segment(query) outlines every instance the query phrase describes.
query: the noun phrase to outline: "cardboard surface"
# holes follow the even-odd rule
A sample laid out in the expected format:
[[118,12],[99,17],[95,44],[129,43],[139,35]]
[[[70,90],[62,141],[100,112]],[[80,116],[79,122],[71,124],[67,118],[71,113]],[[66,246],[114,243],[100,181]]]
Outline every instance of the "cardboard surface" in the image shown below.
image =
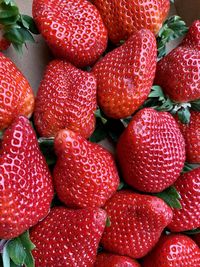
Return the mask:
[[[15,52],[11,46],[6,53],[16,64],[26,77],[29,81],[35,93],[36,93],[37,89],[42,78],[43,73],[44,69],[47,64],[51,59],[51,54],[42,37],[40,36],[36,36],[36,44],[28,44],[28,50],[24,49],[24,53],[23,56],[18,56]],[[169,14],[178,14],[190,25],[195,19],[200,18],[200,0],[175,0],[175,8],[173,5]],[[15,0],[18,5],[19,5],[21,12],[31,15],[32,4],[32,0]],[[175,42],[170,45],[169,49],[171,49],[178,44]]]

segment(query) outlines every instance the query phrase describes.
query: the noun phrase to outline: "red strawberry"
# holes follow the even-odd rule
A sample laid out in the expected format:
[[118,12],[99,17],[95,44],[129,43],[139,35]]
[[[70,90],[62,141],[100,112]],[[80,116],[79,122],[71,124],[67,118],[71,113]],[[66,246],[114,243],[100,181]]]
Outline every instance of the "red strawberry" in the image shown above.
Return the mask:
[[189,31],[185,39],[179,47],[175,49],[161,60],[157,63],[157,69],[155,83],[161,86],[169,97],[173,100],[179,102],[186,102],[198,99],[200,98],[200,74],[199,70],[200,58],[200,19],[199,21],[194,22]]
[[153,196],[143,195],[138,194],[128,191],[120,191],[113,196],[106,204],[104,207],[110,219],[111,225],[110,227],[106,227],[102,239],[102,244],[105,250],[116,253],[116,254],[129,256],[135,258],[140,258],[147,254],[154,246],[158,241],[163,230],[172,220],[172,211],[163,200]]
[[139,111],[134,117],[120,138],[117,147],[117,154],[120,165],[122,171],[123,177],[128,184],[139,190],[146,192],[160,192],[162,191],[174,183],[179,176],[184,164],[185,158],[185,143],[177,124],[171,114],[164,112],[159,112],[150,108],[146,108]]
[[138,263],[134,260],[128,257],[122,256],[117,255],[108,253],[102,253],[98,255],[97,256],[96,261],[94,265],[94,267],[140,267],[139,263]]
[[157,244],[155,248],[153,250],[145,259],[143,264],[141,265],[144,267],[182,267],[180,266],[187,267],[199,267],[200,265],[200,251],[198,247],[193,240],[186,236],[179,234],[175,235],[163,236]]
[[66,61],[58,60],[53,60],[48,66],[45,73],[44,78],[40,85],[36,100],[36,104],[34,116],[36,127],[40,135],[46,137],[55,136],[58,131],[62,129],[67,128],[80,133],[87,139],[92,133],[95,127],[95,117],[94,113],[97,107],[96,102],[96,81],[92,74],[79,70]]
[[52,180],[44,158],[39,149],[35,134],[28,120],[24,117],[21,116],[16,119],[10,127],[5,131],[2,144],[2,148],[0,152],[0,231],[0,239],[9,239],[17,236],[35,224],[40,220],[47,215],[53,195]]
[[88,207],[99,207],[104,205],[106,201],[110,198],[117,189],[119,184],[119,179],[113,156],[107,150],[96,144],[91,143],[78,134],[68,130],[61,130],[56,137],[55,142],[55,148],[58,158],[53,174],[55,187],[59,198],[68,206],[77,208]]
[[5,56],[0,52],[0,82],[1,80],[0,89],[0,130],[1,130],[9,126],[15,118],[19,115],[24,115],[30,117],[33,111],[34,105],[34,97],[33,92],[27,80],[11,60]]
[[78,67],[86,66],[94,63],[106,49],[107,43],[107,32],[100,15],[96,7],[86,0],[64,0],[60,1],[52,0],[33,0],[33,16],[38,27],[38,28],[56,57],[65,58]]
[[100,106],[106,115],[115,119],[129,116],[142,105],[147,98],[152,86],[154,78],[156,66],[156,41],[154,35],[148,30],[141,30],[132,35],[125,44],[109,53],[94,66],[93,72],[97,79],[98,91],[98,101]]
[[185,124],[180,122],[180,121],[177,116],[176,119],[177,123],[178,121],[179,127],[185,140],[186,146],[186,156],[187,162],[192,163],[200,163],[200,137],[199,133],[200,125],[200,112],[190,111],[190,113],[191,115],[189,124]]
[[155,34],[157,34],[161,27],[168,13],[170,5],[170,0],[152,0],[146,1],[142,0],[134,0],[136,1],[128,0],[125,1],[121,0],[93,0],[94,5],[95,4],[99,11],[108,30],[109,37],[111,41],[118,44],[121,40],[125,40],[129,37],[136,31],[145,28],[151,30]]
[[181,175],[175,183],[174,185],[176,189],[179,193],[181,197],[180,204],[181,202],[182,209],[174,209],[173,212],[173,219],[169,226],[168,226],[171,231],[178,232],[189,230],[191,230],[199,227],[200,225],[200,208],[199,210],[200,202],[200,168],[198,168],[191,171],[189,172]]
[[31,230],[30,236],[33,243],[35,244],[36,248],[33,252],[36,267],[63,267],[67,266],[74,267],[92,267],[95,261],[98,245],[105,226],[106,218],[106,212],[100,209],[90,209],[72,210],[62,207],[57,207],[52,209],[48,216]]
[[5,39],[4,35],[4,31],[2,25],[0,25],[0,51],[3,51],[8,49],[10,45],[10,42],[9,41]]

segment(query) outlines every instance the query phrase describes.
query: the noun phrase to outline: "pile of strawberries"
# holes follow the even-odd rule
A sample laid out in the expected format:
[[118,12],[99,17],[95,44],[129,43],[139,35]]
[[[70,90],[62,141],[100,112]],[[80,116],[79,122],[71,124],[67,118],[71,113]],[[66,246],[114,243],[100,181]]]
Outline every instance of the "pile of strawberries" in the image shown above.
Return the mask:
[[[48,64],[39,88],[36,99],[27,80],[10,59],[0,53],[0,128],[2,135],[0,142],[0,249],[2,255],[2,266],[51,267],[115,267],[200,267],[200,261],[200,164],[200,61],[200,20],[195,21],[179,46],[158,62],[156,36],[164,40],[161,31],[170,7],[170,0],[92,0],[33,0],[33,17],[39,31],[42,35],[56,58]],[[4,0],[0,7],[12,10],[12,14],[2,15],[4,20],[0,21],[9,33],[3,36],[11,42],[15,33],[15,42],[21,45],[19,35],[25,36],[24,30],[18,27],[31,28],[34,22],[27,17],[14,18],[13,1]],[[106,138],[113,144],[114,154],[94,141]],[[48,151],[42,154],[41,147],[44,143],[48,147]],[[49,163],[47,158],[54,153],[54,162]],[[170,39],[175,38],[175,26],[174,31]],[[188,169],[183,168],[186,161]],[[119,124],[122,130],[119,135]],[[12,25],[17,22],[19,27]]]

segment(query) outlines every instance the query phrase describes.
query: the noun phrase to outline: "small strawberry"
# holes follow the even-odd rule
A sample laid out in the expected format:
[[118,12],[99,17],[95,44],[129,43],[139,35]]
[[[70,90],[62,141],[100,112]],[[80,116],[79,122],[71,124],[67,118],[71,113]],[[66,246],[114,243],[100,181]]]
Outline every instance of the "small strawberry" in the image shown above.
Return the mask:
[[161,86],[168,96],[173,100],[179,102],[186,102],[195,100],[200,98],[200,74],[199,70],[200,58],[200,20],[196,20],[190,28],[188,33],[183,41],[178,48],[176,48],[165,57],[158,62],[155,83]]
[[198,247],[193,240],[188,237],[184,235],[178,234],[171,234],[173,235],[165,236],[161,237],[161,238],[152,252],[150,252],[144,260],[143,267],[182,267],[180,266],[187,267],[199,267],[200,265],[200,251]]
[[34,115],[34,119],[36,127],[40,135],[47,137],[55,136],[58,131],[62,129],[67,128],[79,133],[86,138],[90,136],[94,130],[95,126],[95,115],[94,113],[97,107],[96,100],[96,81],[93,75],[75,68],[74,66],[67,62],[62,60],[54,60],[48,65],[43,79],[40,85],[36,100],[36,103]]
[[99,11],[108,30],[109,37],[111,41],[117,44],[120,43],[120,40],[125,40],[132,35],[135,31],[143,29],[143,28],[151,30],[155,34],[157,34],[161,27],[169,11],[170,4],[170,0],[152,0],[146,1],[142,0],[134,0],[136,1],[128,0],[125,1],[121,0],[93,0],[92,2],[95,4]]
[[96,7],[86,0],[65,0],[61,1],[49,0],[33,0],[33,16],[38,27],[38,28],[49,46],[56,57],[65,58],[76,66],[78,67],[82,67],[93,64],[105,50],[107,45],[107,31],[104,25],[101,17]]
[[163,200],[153,196],[143,195],[138,194],[128,191],[119,191],[108,201],[104,207],[110,220],[111,225],[105,229],[101,242],[105,250],[121,255],[129,256],[135,258],[140,258],[147,254],[154,246],[158,241],[163,230],[172,220],[172,210]]
[[102,253],[98,255],[97,256],[96,261],[94,265],[94,267],[140,267],[139,262],[138,264],[135,260],[125,256],[121,256],[113,254],[107,253]]
[[30,117],[33,111],[34,107],[34,97],[33,92],[27,80],[11,60],[5,56],[0,52],[0,82],[1,80],[0,87],[0,130],[7,128],[17,116],[22,115],[26,115],[24,116]]
[[0,239],[10,239],[17,236],[35,224],[47,215],[53,195],[53,190],[51,177],[44,158],[39,149],[35,134],[28,120],[24,117],[20,115],[5,132],[3,137],[2,146],[0,153]]
[[190,230],[197,228],[200,226],[200,211],[199,207],[200,203],[200,168],[197,168],[180,176],[175,183],[174,186],[181,196],[181,200],[180,201],[182,208],[183,209],[174,209],[173,212],[173,219],[171,223],[170,223],[168,227],[171,231],[178,232]]
[[104,58],[97,62],[93,69],[93,72],[97,79],[97,86],[98,101],[100,106],[106,115],[115,119],[127,117],[140,107],[147,98],[152,86],[154,78],[156,66],[156,41],[154,35],[148,30],[141,30],[132,35],[127,42],[120,47],[107,54]]
[[4,36],[5,33],[2,25],[0,25],[0,51],[3,51],[8,49],[10,45],[10,43]]
[[117,147],[117,154],[123,177],[128,184],[139,190],[146,192],[160,192],[162,191],[174,183],[179,176],[184,164],[185,158],[185,143],[177,124],[172,115],[166,112],[159,112],[150,108],[146,108],[139,111],[134,117],[120,138]]
[[92,267],[95,261],[98,245],[104,229],[106,221],[106,212],[100,209],[90,209],[72,210],[62,207],[57,207],[52,209],[48,216],[31,230],[30,235],[32,242],[35,244],[36,248],[33,252],[36,267],[63,267],[67,266],[74,267]]
[[191,116],[190,118],[190,122],[187,124],[181,123],[177,116],[176,118],[177,122],[185,140],[186,148],[186,156],[187,162],[192,163],[200,163],[200,135],[199,131],[200,127],[200,112],[192,111],[190,111]]
[[61,130],[55,138],[55,148],[58,158],[53,174],[55,187],[58,196],[67,206],[79,208],[86,207],[99,207],[104,205],[106,201],[110,198],[117,189],[119,184],[119,179],[117,169],[112,155],[107,150],[96,144],[91,143],[78,134],[68,130]]

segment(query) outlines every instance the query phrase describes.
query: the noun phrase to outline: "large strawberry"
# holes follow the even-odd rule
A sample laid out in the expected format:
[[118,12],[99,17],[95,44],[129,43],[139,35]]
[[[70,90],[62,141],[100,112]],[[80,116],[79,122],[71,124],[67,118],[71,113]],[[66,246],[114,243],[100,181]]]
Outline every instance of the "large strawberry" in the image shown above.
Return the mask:
[[107,41],[107,32],[100,15],[96,7],[86,0],[63,0],[59,1],[55,0],[33,0],[33,16],[38,27],[41,33],[56,57],[65,58],[78,67],[86,66],[94,63],[106,49]]
[[183,231],[190,230],[200,227],[200,211],[199,207],[200,203],[200,168],[196,169],[181,175],[177,180],[174,185],[176,189],[179,193],[181,196],[180,204],[181,202],[182,209],[174,209],[173,212],[173,219],[169,226],[168,226],[171,231],[179,232]]
[[95,115],[94,113],[97,107],[96,100],[96,80],[93,75],[78,69],[66,61],[60,60],[54,60],[48,65],[43,79],[40,85],[36,100],[35,112],[34,113],[35,125],[40,135],[46,137],[55,136],[58,131],[62,129],[67,128],[79,133],[87,139],[92,133],[95,127]]
[[200,74],[199,70],[200,58],[200,20],[196,20],[190,28],[187,35],[180,46],[176,48],[165,57],[158,62],[155,83],[161,86],[169,97],[173,100],[179,102],[186,102],[195,100],[200,98]]
[[200,265],[200,252],[199,248],[192,239],[184,235],[178,234],[177,235],[173,234],[172,235],[166,236],[161,237],[161,238],[154,249],[153,250],[145,259],[143,264],[141,265],[144,267],[182,267],[180,266],[187,267],[199,267]]
[[97,79],[98,92],[98,103],[106,115],[115,119],[129,116],[136,110],[137,110],[146,99],[151,89],[154,78],[156,66],[156,41],[154,35],[148,30],[141,30],[132,35],[126,43],[109,53],[94,66],[93,72]]
[[109,253],[102,253],[97,255],[96,261],[94,265],[94,267],[140,267],[139,262],[138,264],[135,260],[125,256],[121,256]]
[[5,56],[0,52],[0,82],[1,80],[0,87],[0,130],[1,130],[9,126],[15,118],[19,115],[24,115],[30,117],[33,111],[34,107],[34,97],[33,92],[27,80],[11,60]]
[[139,190],[146,192],[160,192],[172,185],[179,176],[184,164],[185,158],[185,145],[184,140],[176,122],[172,116],[172,115],[166,112],[159,112],[150,108],[146,108],[139,111],[134,117],[120,138],[117,147],[117,154],[120,165],[122,171],[123,177],[128,184]]
[[161,27],[168,13],[170,5],[170,0],[151,0],[147,1],[141,0],[125,0],[93,0],[92,2],[96,5],[99,11],[108,30],[109,37],[111,41],[117,44],[120,43],[120,40],[125,40],[132,35],[135,31],[143,29],[143,28],[151,30],[155,34],[157,34]]
[[143,195],[138,194],[128,191],[119,191],[106,203],[105,207],[104,207],[110,220],[110,227],[106,227],[102,239],[102,246],[108,251],[116,253],[116,254],[129,256],[135,258],[140,258],[147,254],[154,246],[158,241],[163,230],[172,220],[172,211],[163,200],[153,196]]
[[179,125],[179,127],[182,133],[185,140],[186,148],[186,156],[187,162],[192,163],[200,163],[200,136],[199,132],[200,126],[200,112],[194,111],[190,111],[191,116],[190,118],[190,122],[187,124],[182,123],[178,118],[177,116],[176,119]]
[[39,149],[36,137],[28,120],[24,117],[20,115],[5,132],[3,137],[2,146],[0,152],[0,239],[9,239],[17,236],[35,224],[44,217],[46,216],[49,211],[50,205],[53,195],[52,180],[45,160]]
[[84,207],[99,207],[104,205],[106,201],[110,198],[117,189],[119,184],[119,178],[113,156],[107,150],[96,144],[89,142],[80,135],[68,130],[61,130],[56,137],[55,142],[55,148],[58,158],[53,174],[55,187],[59,198],[69,207],[75,207],[79,208]]
[[95,261],[98,245],[104,229],[106,221],[106,212],[100,209],[90,209],[72,210],[62,207],[57,207],[52,209],[48,216],[31,230],[30,236],[32,241],[36,247],[33,251],[33,255],[35,260],[35,267],[63,267],[67,266],[74,267],[92,267]]

